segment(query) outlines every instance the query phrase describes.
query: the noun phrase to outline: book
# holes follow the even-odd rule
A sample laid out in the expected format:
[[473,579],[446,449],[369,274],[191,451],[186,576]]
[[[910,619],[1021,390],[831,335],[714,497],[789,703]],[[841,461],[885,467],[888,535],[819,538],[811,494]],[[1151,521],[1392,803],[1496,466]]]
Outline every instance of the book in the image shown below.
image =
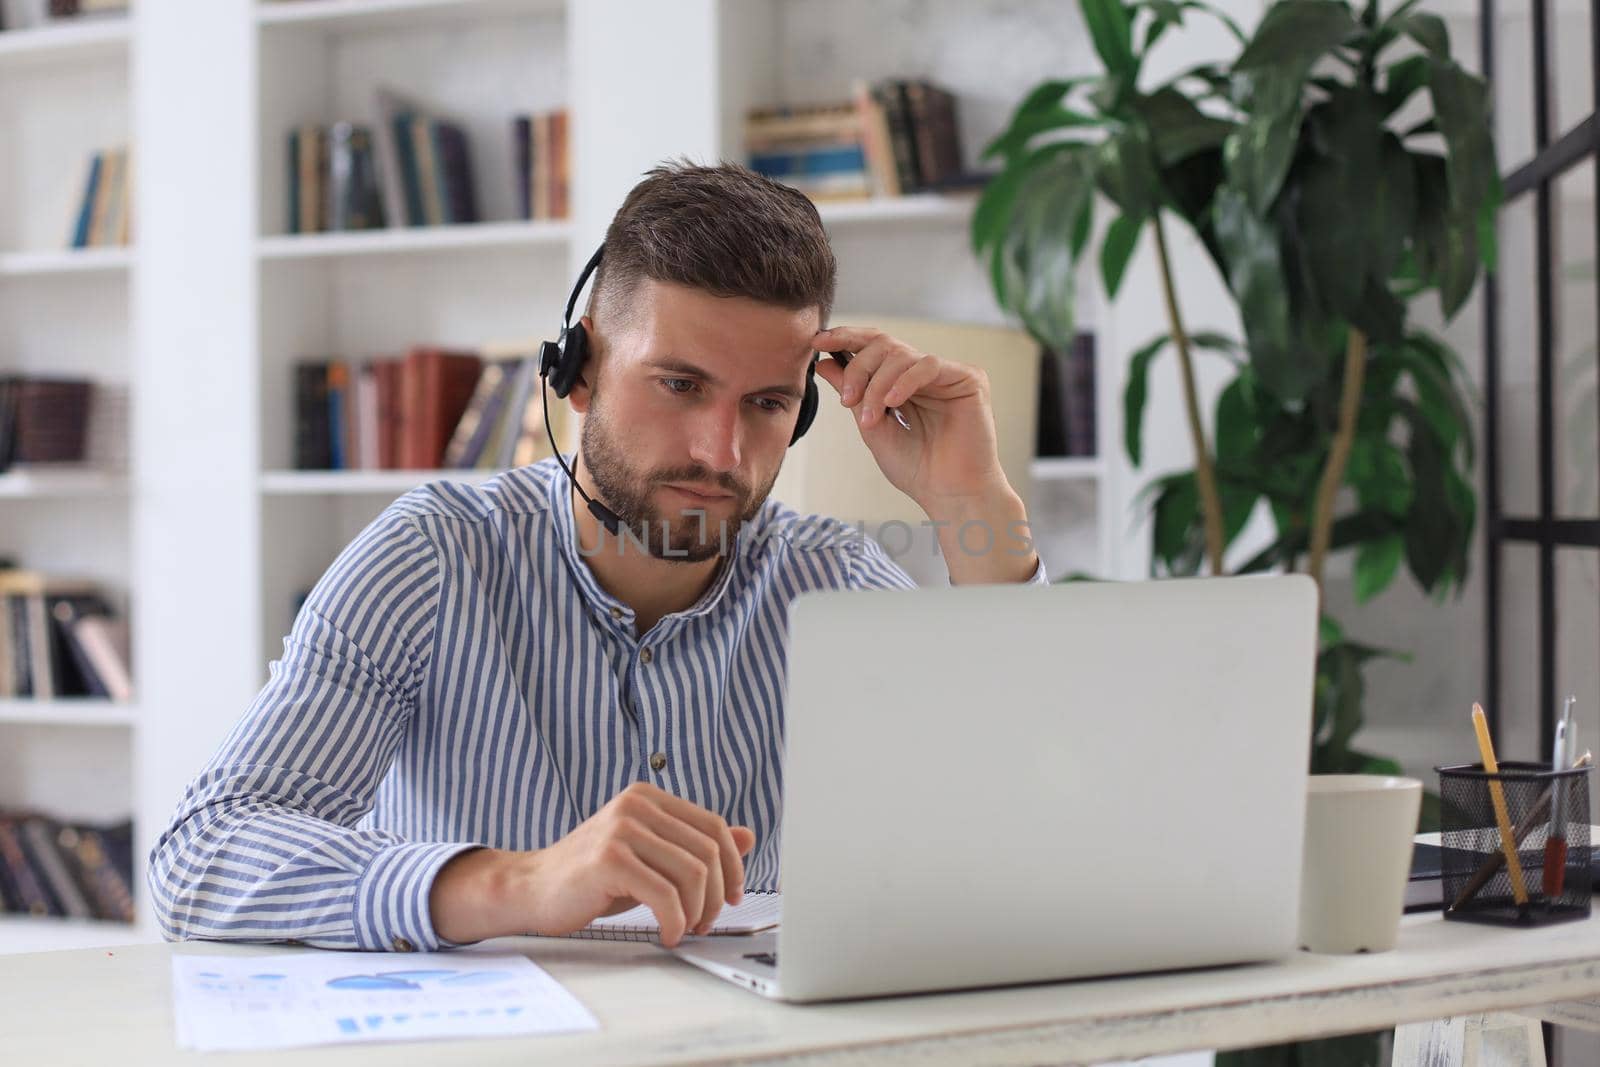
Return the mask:
[[[746,936],[775,928],[781,924],[782,893],[746,893],[739,906],[723,906],[708,936]],[[651,941],[659,939],[660,929],[653,912],[645,904],[612,916],[599,918],[581,930],[563,936],[580,939],[628,941]]]
[[390,87],[379,87],[374,94],[372,127],[376,167],[385,220],[389,228],[403,228],[414,223],[410,211],[404,170],[397,135],[398,121],[417,109],[410,102]]
[[[1442,910],[1444,903],[1442,898],[1444,850],[1438,843],[1439,834],[1424,835],[1414,844],[1410,872],[1404,899],[1404,911],[1409,912]],[[1591,886],[1600,887],[1600,843],[1590,847]],[[1486,852],[1473,852],[1472,859],[1477,860],[1492,853]],[[1592,827],[1591,831],[1600,835],[1600,827]],[[1476,861],[1469,866],[1476,867]]]
[[74,249],[88,247],[93,218],[93,209],[104,166],[104,153],[97,152],[92,155],[89,166],[87,179],[74,228],[71,245]]
[[415,346],[407,353],[401,373],[401,426],[399,434],[399,462],[404,469],[437,469],[441,465],[446,447],[474,392],[483,361],[476,353],[428,346]]
[[378,183],[371,134],[367,127],[349,122],[337,122],[331,128],[328,135],[329,230],[337,231],[375,229],[384,226],[384,207]]
[[58,848],[55,839],[57,826],[40,815],[25,817],[20,823],[23,850],[47,891],[54,900],[60,913],[70,918],[89,919],[96,917],[95,911],[75,879],[73,873]]

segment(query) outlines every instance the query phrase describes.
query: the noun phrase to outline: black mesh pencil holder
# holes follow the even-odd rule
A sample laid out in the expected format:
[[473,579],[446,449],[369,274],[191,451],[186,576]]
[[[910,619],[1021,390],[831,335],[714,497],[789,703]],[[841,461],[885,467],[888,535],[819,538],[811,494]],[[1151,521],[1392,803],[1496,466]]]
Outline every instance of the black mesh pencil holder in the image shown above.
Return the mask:
[[[1444,915],[1446,919],[1515,925],[1538,925],[1588,917],[1591,906],[1589,784],[1588,767],[1552,772],[1544,764],[1503,762],[1498,774],[1486,774],[1481,764],[1436,768],[1440,778],[1442,887]],[[1515,864],[1508,858],[1502,826],[1509,826]]]

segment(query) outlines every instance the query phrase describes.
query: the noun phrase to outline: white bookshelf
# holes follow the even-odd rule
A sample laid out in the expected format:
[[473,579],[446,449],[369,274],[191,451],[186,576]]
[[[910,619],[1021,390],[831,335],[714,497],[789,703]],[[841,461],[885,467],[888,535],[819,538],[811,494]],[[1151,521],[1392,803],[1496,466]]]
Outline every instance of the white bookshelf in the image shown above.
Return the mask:
[[493,476],[496,471],[462,470],[429,470],[317,471],[280,470],[264,472],[260,487],[263,494],[281,496],[378,496],[393,498],[428,482],[441,480],[471,484],[477,484]]
[[135,705],[87,698],[70,698],[46,701],[23,699],[0,699],[0,724],[52,727],[101,727],[128,730],[137,725],[138,713]]
[[[44,465],[0,472],[0,553],[28,569],[95,580],[118,610],[126,612],[141,592],[131,549],[135,506],[130,471],[120,469],[129,452],[128,429],[113,418],[113,397],[132,398],[130,302],[139,253],[129,247],[68,248],[93,152],[132,143],[130,68],[133,22],[126,16],[103,16],[0,31],[0,144],[4,144],[6,195],[0,202],[0,373],[89,378],[100,390],[90,447],[111,446],[116,465]],[[70,820],[112,821],[138,815],[136,707],[86,698],[0,700],[0,809],[29,808]],[[145,924],[90,923],[0,915],[0,952],[149,939]],[[142,891],[135,885],[136,900],[144,911]]]
[[[639,173],[663,158],[742,158],[741,122],[747,107],[845,98],[852,78],[932,73],[958,93],[968,161],[1035,82],[1077,72],[1093,53],[1068,6],[1042,0],[951,5],[925,24],[903,25],[887,7],[844,0],[287,0],[219,0],[181,5],[140,0],[130,21],[0,33],[0,134],[22,134],[19,98],[47,99],[53,135],[0,141],[22,161],[21,212],[0,201],[0,369],[85,371],[129,388],[133,414],[130,471],[0,475],[0,550],[55,570],[88,571],[129,596],[138,706],[0,703],[0,803],[90,801],[89,811],[134,808],[140,938],[155,936],[143,890],[143,859],[189,781],[259,690],[289,624],[293,596],[313,584],[343,546],[393,498],[429,480],[482,481],[488,471],[292,471],[294,361],[395,355],[420,342],[450,347],[554,336],[571,282]],[[371,120],[373,89],[387,84],[466,124],[485,223],[463,226],[302,235],[286,233],[286,132],[297,124]],[[840,263],[839,306],[899,316],[1004,324],[968,240],[975,193],[820,205]],[[1115,545],[1128,516],[1128,476],[1115,459],[1039,459],[1028,469],[1033,517],[1052,568],[1121,573]],[[563,107],[573,115],[573,217],[551,223],[514,219],[509,132],[511,115]],[[138,146],[134,249],[62,250],[89,151],[124,139]],[[1080,315],[1100,336],[1101,455],[1119,439],[1116,353],[1144,340],[1157,320],[1143,307],[1124,320],[1098,303],[1098,284],[1081,288]],[[124,931],[14,917],[0,920],[0,950],[107,942]],[[12,774],[6,748],[57,773]]]
[[513,248],[561,248],[568,241],[570,229],[563,221],[518,221],[334,233],[280,235],[261,238],[258,247],[262,260],[318,259]]
[[125,56],[129,45],[130,35],[128,18],[120,16],[106,16],[0,31],[0,72]]
[[67,274],[121,273],[127,271],[133,263],[133,253],[129,248],[107,247],[0,253],[0,276],[15,278]]
[[563,8],[563,0],[265,0],[257,7],[256,18],[264,29],[299,27],[341,32],[371,32],[377,30],[397,30],[406,31],[443,25],[463,19],[525,14],[537,9],[558,13]]
[[129,489],[124,475],[107,471],[80,469],[53,470],[42,468],[28,469],[16,468],[0,474],[0,499],[19,500],[91,499],[125,495]]

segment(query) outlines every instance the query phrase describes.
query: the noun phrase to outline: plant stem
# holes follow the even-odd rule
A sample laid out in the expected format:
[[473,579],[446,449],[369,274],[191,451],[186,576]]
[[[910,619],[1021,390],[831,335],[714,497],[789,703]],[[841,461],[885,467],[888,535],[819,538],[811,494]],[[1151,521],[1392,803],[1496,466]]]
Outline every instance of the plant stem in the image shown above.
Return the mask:
[[1223,574],[1224,533],[1223,512],[1214,469],[1206,442],[1200,412],[1188,336],[1182,323],[1176,299],[1169,252],[1159,209],[1153,219],[1160,264],[1164,298],[1180,366],[1185,407],[1195,459],[1196,477],[1203,518],[1207,554],[1212,574],[1218,576]]
[[1317,491],[1311,531],[1308,572],[1317,584],[1320,600],[1323,587],[1323,569],[1330,542],[1336,498],[1353,444],[1358,413],[1361,405],[1367,350],[1367,340],[1361,331],[1351,326],[1349,333],[1336,431]]

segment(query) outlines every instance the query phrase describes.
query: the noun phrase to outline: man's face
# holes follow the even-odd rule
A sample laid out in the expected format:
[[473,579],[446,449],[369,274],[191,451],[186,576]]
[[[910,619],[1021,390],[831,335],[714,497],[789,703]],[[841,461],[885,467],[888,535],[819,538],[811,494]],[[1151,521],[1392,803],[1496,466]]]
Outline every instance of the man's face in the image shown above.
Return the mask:
[[631,323],[597,335],[599,353],[585,369],[587,407],[580,440],[583,460],[603,500],[656,557],[684,562],[704,561],[731,547],[742,524],[757,515],[777,477],[797,418],[814,334],[820,326],[818,308],[795,311],[742,298],[719,297],[686,287],[646,280],[640,284],[631,303]]

